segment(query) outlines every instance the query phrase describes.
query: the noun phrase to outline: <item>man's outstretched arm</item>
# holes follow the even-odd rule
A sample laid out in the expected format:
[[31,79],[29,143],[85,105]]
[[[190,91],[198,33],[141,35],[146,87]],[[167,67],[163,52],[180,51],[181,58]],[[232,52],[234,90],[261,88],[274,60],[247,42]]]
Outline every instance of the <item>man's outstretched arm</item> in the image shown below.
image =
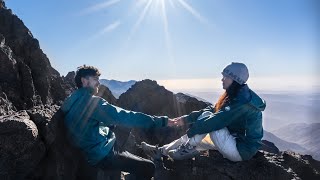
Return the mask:
[[93,118],[108,125],[120,125],[128,127],[150,128],[155,127],[162,127],[167,126],[168,121],[168,117],[166,116],[152,116],[139,112],[130,111],[110,104],[108,102],[101,98],[96,97],[96,106],[94,109],[93,114]]

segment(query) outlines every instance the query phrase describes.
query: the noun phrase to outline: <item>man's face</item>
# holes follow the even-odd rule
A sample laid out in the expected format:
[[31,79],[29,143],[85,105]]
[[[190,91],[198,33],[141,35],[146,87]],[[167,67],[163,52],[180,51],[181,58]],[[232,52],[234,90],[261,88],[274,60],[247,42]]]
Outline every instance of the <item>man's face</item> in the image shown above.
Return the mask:
[[96,94],[98,93],[98,89],[100,84],[99,81],[99,77],[97,76],[86,76],[85,78],[81,78],[82,83],[83,87],[90,87],[94,89],[94,93]]

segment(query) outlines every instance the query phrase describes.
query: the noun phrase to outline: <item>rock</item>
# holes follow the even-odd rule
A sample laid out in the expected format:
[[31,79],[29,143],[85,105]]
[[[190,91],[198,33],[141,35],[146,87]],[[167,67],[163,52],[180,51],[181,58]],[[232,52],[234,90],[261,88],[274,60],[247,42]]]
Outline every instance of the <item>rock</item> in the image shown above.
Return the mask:
[[183,94],[174,95],[171,91],[166,90],[163,86],[159,86],[156,81],[146,79],[142,81],[137,82],[126,92],[119,97],[118,101],[118,105],[126,109],[141,112],[152,115],[164,115],[168,116],[172,118],[187,114],[193,111],[202,109],[208,106],[209,104],[202,102]]
[[123,94],[121,94],[118,100],[118,105],[126,109],[141,112],[152,115],[166,115],[172,117],[177,117],[178,115],[177,111],[172,107],[176,107],[176,102],[172,92],[166,90],[163,86],[159,86],[156,81],[148,80],[144,80],[135,83],[128,91]]
[[262,147],[259,149],[270,153],[279,154],[280,154],[280,150],[274,145],[275,144],[266,140],[262,140]]
[[[163,163],[157,162],[159,167],[164,166],[164,168],[159,168],[157,171],[155,179],[160,180],[164,179],[168,180],[173,179],[188,179],[192,180],[205,179],[227,179],[225,180],[234,179],[299,179],[319,179],[319,169],[313,167],[307,162],[300,159],[294,159],[294,155],[284,152],[281,156],[262,151],[258,152],[250,161],[232,162],[222,157],[220,153],[211,149],[208,155],[201,155],[189,160],[175,161],[165,158]],[[295,164],[295,167],[291,165],[291,163]],[[288,159],[293,160],[291,162]]]
[[6,8],[5,4],[3,0],[0,0],[0,10],[2,8]]
[[64,85],[65,84],[59,73],[52,67],[47,57],[40,48],[39,42],[35,39],[30,31],[18,17],[12,13],[10,9],[0,8],[0,61],[1,65],[0,70],[0,86],[2,87],[2,91],[6,93],[9,99],[17,109],[27,109],[31,108],[35,105],[39,105],[39,98],[36,96],[40,97],[42,104],[61,104],[67,95]]
[[5,93],[2,92],[1,87],[0,88],[0,116],[8,115],[12,115],[16,110],[16,109],[8,99]]
[[65,78],[64,76],[63,78],[65,81],[66,82],[71,85],[71,88],[72,86],[75,90],[77,87],[74,79],[76,74],[74,71],[70,71],[72,72],[68,72],[68,73]]
[[110,92],[109,88],[103,85],[100,85],[99,87],[99,91],[97,95],[98,96],[102,97],[103,98],[109,103],[115,105],[117,105],[117,100],[113,95],[111,91]]
[[34,89],[33,83],[30,79],[30,71],[13,53],[9,46],[7,46],[4,37],[0,33],[0,64],[1,62],[0,71],[0,86],[2,87],[2,91],[6,93],[7,97],[13,102],[15,106],[19,107],[20,109],[24,109],[33,105],[32,99],[35,94]]
[[45,147],[42,141],[40,140],[38,130],[36,126],[30,119],[26,111],[21,111],[14,114],[2,116],[0,116],[0,169],[0,179],[22,179],[31,172],[33,171],[40,161],[44,156],[45,152]]
[[193,97],[191,97],[185,94],[181,93],[178,93],[174,95],[176,98],[178,105],[176,108],[177,108],[178,112],[179,115],[183,115],[188,114],[193,111],[196,110],[203,109],[212,104],[209,104],[211,103],[201,101]]
[[68,73],[66,76],[67,77],[63,77],[62,75],[62,79],[64,83],[62,85],[65,90],[66,90],[66,94],[69,95],[75,90],[77,89],[77,87],[74,80],[75,74],[75,72],[73,71],[69,72]]
[[[55,140],[56,136],[59,133],[56,131],[59,131],[57,121],[52,121],[53,117],[60,107],[56,105],[49,106],[51,105],[43,105],[41,106],[36,106],[29,110],[27,110],[28,115],[30,116],[32,120],[36,125],[38,127],[40,136],[44,143],[48,146],[50,146],[53,142]],[[61,112],[59,115],[59,113],[54,117],[59,116],[61,117],[59,118],[63,118],[63,116],[61,116]]]

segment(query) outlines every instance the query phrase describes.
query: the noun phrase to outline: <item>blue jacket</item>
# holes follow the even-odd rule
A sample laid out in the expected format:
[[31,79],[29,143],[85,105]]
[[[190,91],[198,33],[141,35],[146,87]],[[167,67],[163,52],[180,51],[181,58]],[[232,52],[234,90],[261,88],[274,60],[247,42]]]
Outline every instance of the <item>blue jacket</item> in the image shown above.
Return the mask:
[[89,164],[94,165],[96,164],[106,156],[112,148],[116,139],[115,134],[111,131],[109,127],[115,125],[120,125],[130,127],[150,128],[166,126],[167,124],[168,118],[164,116],[160,117],[152,116],[137,112],[128,111],[110,104],[102,98],[93,95],[93,89],[89,88],[80,88],[70,95],[65,101],[61,108],[65,115],[65,120],[64,122],[68,132],[68,137],[76,147],[80,148],[85,154]]
[[[261,140],[263,136],[262,117],[262,111],[265,109],[266,105],[265,101],[262,99],[245,85],[240,90],[236,98],[232,99],[229,104],[227,104],[221,108],[218,112],[214,112],[214,107],[208,107],[204,109],[199,111],[195,111],[188,115],[184,116],[185,120],[190,123],[193,123],[191,127],[187,133],[189,138],[197,134],[202,134],[207,133],[227,127],[231,135],[236,136],[237,148],[243,160],[247,160],[252,158],[256,154],[258,150],[261,146]],[[214,113],[213,115],[197,121],[197,117],[204,111],[210,111]]]

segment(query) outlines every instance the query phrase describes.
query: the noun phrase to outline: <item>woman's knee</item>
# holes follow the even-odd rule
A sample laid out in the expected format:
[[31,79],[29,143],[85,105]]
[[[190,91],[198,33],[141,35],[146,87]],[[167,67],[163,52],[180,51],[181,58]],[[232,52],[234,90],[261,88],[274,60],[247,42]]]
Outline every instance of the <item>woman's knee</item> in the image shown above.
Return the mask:
[[205,117],[207,117],[213,114],[213,113],[209,111],[205,111],[199,116],[198,116],[197,120],[200,120],[204,118]]

